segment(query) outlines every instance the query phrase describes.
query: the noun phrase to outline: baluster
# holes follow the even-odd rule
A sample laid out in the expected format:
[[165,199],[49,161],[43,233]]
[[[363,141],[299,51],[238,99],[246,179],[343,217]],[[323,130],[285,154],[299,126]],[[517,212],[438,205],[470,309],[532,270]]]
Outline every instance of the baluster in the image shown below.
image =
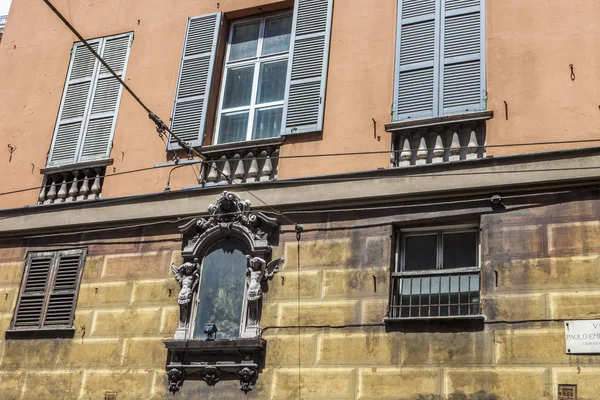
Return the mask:
[[208,173],[207,181],[210,183],[216,183],[218,179],[218,174],[216,161],[213,161],[211,165],[209,175]]
[[42,185],[38,199],[38,204],[40,205],[44,203],[46,199],[46,192],[49,178],[47,177],[46,176],[43,180]]
[[400,140],[404,142],[403,145],[402,149],[400,153],[400,165],[403,166],[408,166],[411,164],[412,154],[409,138],[408,137],[404,137]]
[[443,159],[445,151],[443,144],[443,142],[440,134],[437,134],[436,137],[433,153],[433,158],[432,162],[434,163],[443,162]]
[[228,182],[231,182],[233,178],[231,171],[230,161],[226,158],[228,157],[224,155],[221,158],[221,162],[223,166],[221,169],[222,173],[221,181],[222,180],[224,180]]
[[48,200],[50,200],[50,204],[54,203],[55,199],[57,198],[57,194],[56,183],[54,178],[52,178],[52,182],[49,190],[47,196]]
[[277,179],[278,173],[279,156],[280,152],[279,148],[276,148],[271,155],[272,164],[274,173],[273,174],[272,178],[273,180]]
[[240,154],[235,154],[233,158],[235,163],[237,161],[237,165],[234,173],[234,177],[240,181],[240,183],[244,181],[245,175],[244,161],[241,157]]
[[425,138],[424,136],[421,136],[419,143],[419,146],[417,152],[417,157],[416,164],[419,165],[426,164],[427,162],[428,151]]
[[83,182],[81,187],[79,191],[79,199],[83,200],[87,199],[90,192],[89,186],[90,172],[89,170],[84,170],[83,173]]
[[65,202],[68,193],[67,188],[67,174],[62,174],[62,182],[60,188],[60,189],[57,194],[57,196],[59,200],[60,203]]
[[467,154],[466,158],[469,159],[477,158],[477,154],[479,149],[479,146],[477,141],[476,134],[474,130],[471,130],[469,144],[468,142],[467,149]]
[[260,181],[267,181],[271,180],[271,175],[273,171],[272,163],[270,157],[266,151],[261,152],[261,157],[265,154],[265,162],[261,171],[261,174]]
[[94,182],[91,188],[91,192],[94,196],[94,199],[98,199],[100,197],[101,189],[102,191],[101,184],[100,171],[99,168],[96,172]]
[[259,170],[258,163],[256,158],[252,152],[249,152],[247,156],[250,161],[250,166],[248,170],[248,175],[247,182],[254,182],[258,180]]
[[73,181],[70,188],[68,193],[69,197],[69,199],[68,200],[72,202],[77,200],[77,197],[79,192],[78,188],[79,184],[78,183],[78,178],[79,172],[74,172],[73,177]]
[[452,140],[450,148],[450,152],[449,161],[456,161],[460,160],[460,155],[461,151],[459,138],[458,133],[459,132],[454,131],[452,135]]

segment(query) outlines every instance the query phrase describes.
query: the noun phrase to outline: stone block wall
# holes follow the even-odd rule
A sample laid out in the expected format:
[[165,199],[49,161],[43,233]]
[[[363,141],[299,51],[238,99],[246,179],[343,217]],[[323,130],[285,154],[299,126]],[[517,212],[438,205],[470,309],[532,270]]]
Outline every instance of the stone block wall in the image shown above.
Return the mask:
[[[392,226],[334,230],[306,230],[298,247],[294,232],[281,233],[273,257],[286,256],[287,262],[270,284],[264,299],[262,325],[267,342],[266,365],[254,390],[244,397],[237,381],[226,381],[209,388],[204,382],[186,381],[177,396],[167,395],[165,374],[166,350],[162,341],[173,336],[178,315],[177,300],[178,287],[169,269],[170,262],[180,263],[181,236],[170,228],[148,228],[56,238],[0,243],[0,329],[8,328],[15,307],[26,251],[86,246],[88,251],[74,325],[76,331],[74,339],[0,340],[0,399],[104,399],[107,394],[116,394],[118,400],[131,399],[204,398],[209,399],[302,399],[503,400],[556,400],[558,384],[578,384],[579,399],[594,400],[599,392],[600,356],[567,355],[565,350],[563,320],[600,318],[600,309],[596,307],[600,294],[600,203],[595,200],[579,200],[481,215],[482,299],[485,321],[480,323],[465,322],[381,324],[388,305]],[[364,217],[354,215],[354,220],[340,221],[337,226],[365,223]],[[330,226],[326,221],[305,226],[325,228]]]

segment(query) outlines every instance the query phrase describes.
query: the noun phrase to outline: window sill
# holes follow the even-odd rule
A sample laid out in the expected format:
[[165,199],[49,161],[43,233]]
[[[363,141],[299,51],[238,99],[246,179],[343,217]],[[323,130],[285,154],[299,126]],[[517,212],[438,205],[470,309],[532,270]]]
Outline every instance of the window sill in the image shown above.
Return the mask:
[[473,321],[485,321],[485,316],[481,315],[472,315],[450,316],[428,317],[410,317],[392,318],[388,317],[384,318],[384,324],[395,324],[405,322],[413,322],[411,321],[420,322],[427,322],[450,321],[466,321],[464,320]]
[[99,160],[89,161],[84,162],[69,164],[62,165],[58,166],[49,166],[40,170],[41,174],[46,175],[50,175],[63,173],[68,172],[72,172],[76,170],[92,169],[99,168],[103,168],[113,164],[114,159],[103,159]]
[[285,140],[285,136],[247,141],[211,145],[197,148],[198,152],[203,155],[212,155],[230,152],[234,152],[260,150],[270,147],[277,147],[277,148],[283,144]]
[[419,119],[412,120],[396,121],[385,125],[385,131],[390,132],[399,132],[405,130],[427,127],[433,127],[453,123],[460,123],[478,121],[482,121],[490,119],[493,117],[493,111],[489,110],[479,111],[461,114],[438,117]]
[[169,391],[174,394],[181,388],[184,380],[203,380],[210,386],[214,386],[218,381],[233,380],[240,380],[240,390],[246,392],[252,390],[256,382],[259,372],[264,368],[266,341],[260,338],[248,338],[250,339],[212,340],[167,340],[163,342],[169,351],[166,368],[168,372]]
[[40,329],[10,329],[5,331],[5,339],[49,339],[60,338],[69,339],[73,338],[76,330],[75,328],[44,328]]

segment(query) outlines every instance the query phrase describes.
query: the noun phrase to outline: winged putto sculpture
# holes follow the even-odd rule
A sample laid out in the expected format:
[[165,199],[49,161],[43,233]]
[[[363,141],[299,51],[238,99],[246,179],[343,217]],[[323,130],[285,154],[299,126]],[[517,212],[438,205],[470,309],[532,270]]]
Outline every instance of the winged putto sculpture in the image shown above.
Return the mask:
[[180,326],[185,326],[188,320],[189,312],[189,307],[193,297],[193,294],[199,282],[199,263],[196,257],[193,262],[186,262],[178,267],[174,264],[171,264],[171,269],[180,287],[180,291],[178,297],[178,302],[180,309]]
[[259,257],[246,256],[247,260],[247,274],[249,278],[249,282],[247,292],[247,298],[249,309],[248,321],[250,325],[254,325],[258,324],[259,317],[258,313],[259,307],[259,303],[263,295],[268,289],[266,282],[272,279],[279,270],[279,266],[285,262],[285,258],[283,257],[273,260],[268,263],[263,259]]

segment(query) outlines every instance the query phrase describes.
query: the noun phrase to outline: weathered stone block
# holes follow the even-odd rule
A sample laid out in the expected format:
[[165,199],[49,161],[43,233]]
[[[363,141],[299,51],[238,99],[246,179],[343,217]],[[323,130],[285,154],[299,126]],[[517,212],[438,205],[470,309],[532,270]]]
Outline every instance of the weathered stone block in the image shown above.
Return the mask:
[[[307,267],[321,265],[344,266],[351,257],[352,253],[351,243],[350,239],[329,239],[331,240],[309,241],[301,241],[300,247],[301,257],[301,267]],[[286,269],[298,267],[298,251],[296,242],[286,243],[285,250],[286,263],[283,268]]]
[[276,367],[286,365],[297,365],[300,352],[301,360],[302,365],[313,365],[315,357],[316,347],[315,335],[311,334],[302,334],[300,335],[268,335],[263,337],[267,340],[267,345],[266,362],[268,366]]
[[179,319],[180,313],[178,305],[173,307],[163,307],[162,312],[162,319],[160,333],[165,335],[170,336],[174,335]]
[[142,371],[124,370],[120,371],[114,370],[110,371],[86,372],[83,390],[83,395],[80,399],[92,400],[103,399],[106,392],[113,392],[117,394],[117,399],[134,399],[147,400],[150,396],[150,392],[153,374],[152,369]]
[[70,340],[66,339],[48,339],[44,340],[5,340],[4,353],[2,360],[2,367],[16,370],[21,368],[34,369],[53,369],[58,365],[60,359],[64,359],[68,351]]
[[564,330],[544,330],[533,329],[529,330],[523,330],[500,332],[496,332],[496,339],[497,363],[502,364],[560,364],[569,362],[569,357],[566,353],[565,348]]
[[0,399],[5,399],[10,400],[17,399],[21,398],[21,393],[23,386],[25,376],[23,372],[14,372],[0,371]]
[[388,268],[377,268],[375,269],[364,269],[328,270],[323,272],[324,276],[324,284],[323,293],[325,298],[330,297],[344,297],[367,296],[375,297],[379,296],[388,298],[389,274]]
[[271,303],[265,302],[262,307],[261,314],[261,320],[260,322],[261,328],[276,326],[278,325],[279,313],[279,303]]
[[124,344],[122,367],[158,368],[166,366],[167,356],[167,350],[163,342],[164,338],[142,338],[138,339],[125,339]]
[[387,312],[388,304],[388,300],[387,299],[365,300],[362,301],[361,312],[361,322],[366,324],[371,323],[378,323],[382,322]]
[[62,371],[60,372],[31,372],[27,373],[26,378],[23,397],[25,399],[76,399],[79,395],[81,387],[83,375],[83,371]]
[[93,311],[83,311],[76,309],[74,321],[72,326],[78,330],[76,334],[83,331],[84,326],[89,335],[89,331],[92,327],[93,317]]
[[298,383],[298,370],[294,368],[282,368],[275,371],[271,391],[272,399],[311,398],[309,397],[325,398],[329,397],[340,398],[353,398],[355,390],[355,372],[353,369],[315,368],[302,368],[300,376],[300,386]]
[[382,236],[378,237],[366,237],[366,244],[364,264],[365,267],[372,267],[377,268],[381,267],[389,269],[390,264],[391,246],[391,241],[389,236]]
[[140,335],[158,333],[159,327],[161,308],[145,308],[143,309],[127,309],[103,310],[95,312],[94,318],[91,331],[91,335],[96,336],[121,336],[125,334],[135,334]]
[[13,313],[18,298],[19,290],[19,286],[15,285],[11,285],[13,286],[8,286],[0,287],[0,313],[6,312],[7,313]]
[[591,253],[600,251],[600,222],[596,221],[588,222],[572,222],[561,224],[554,224],[548,225],[548,248],[550,254],[561,254],[578,255]]
[[553,390],[556,391],[559,384],[573,384],[577,385],[578,399],[582,400],[587,399],[597,399],[600,392],[600,379],[597,378],[600,376],[600,368],[584,366],[586,367],[571,367],[553,368]]
[[102,271],[104,264],[104,256],[99,256],[93,257],[87,256],[85,262],[83,272],[82,281],[83,283],[95,281],[99,280],[101,276]]
[[169,267],[170,252],[158,252],[160,253],[111,256],[107,256],[102,273],[102,280],[117,279],[137,279],[160,278],[165,278],[169,277]]
[[22,279],[24,266],[24,262],[23,261],[15,263],[0,263],[0,284],[5,285],[16,284],[20,284]]
[[505,368],[449,369],[445,370],[446,391],[445,395],[451,399],[462,399],[461,395],[469,399],[479,398],[484,399],[517,399],[538,400],[547,399],[548,393],[544,390],[546,369],[529,367],[520,368]]
[[65,343],[67,349],[61,357],[58,364],[62,367],[85,368],[96,367],[110,367],[119,365],[121,356],[121,345],[119,339],[95,339],[85,338],[82,340],[72,340]]
[[531,294],[529,295],[507,295],[484,297],[482,299],[482,304],[484,312],[488,320],[506,320],[513,321],[515,320],[542,319],[546,318],[547,300],[547,295],[543,294]]
[[431,399],[438,399],[440,388],[439,370],[420,368],[416,369],[410,368],[378,368],[360,369],[358,375],[358,399],[363,400],[387,399],[400,400]]
[[600,293],[596,292],[581,292],[579,293],[569,293],[551,294],[550,299],[552,307],[552,315],[554,318],[567,319],[590,318],[600,317],[600,309],[597,304],[600,300]]
[[128,282],[98,283],[83,284],[81,285],[77,303],[77,308],[97,308],[107,306],[127,306],[131,301],[132,283]]
[[476,332],[429,332],[425,334],[420,332],[402,334],[401,364],[404,366],[421,365],[464,365],[469,364],[474,365],[491,364],[492,360],[492,338],[486,331],[478,331]]
[[164,279],[152,281],[138,281],[134,283],[134,288],[133,293],[132,304],[155,303],[168,304],[170,303],[177,304],[177,297],[179,293],[179,286],[173,277],[169,279]]
[[0,259],[4,262],[22,262],[24,260],[26,248],[22,246],[24,245],[22,240],[10,240],[8,241],[3,241],[0,245]]
[[493,230],[489,231],[489,248],[490,256],[504,258],[510,256],[510,258],[523,257],[538,257],[544,254],[544,248],[545,230],[543,226],[511,226],[509,227],[496,228]]
[[320,365],[383,365],[391,363],[393,355],[398,352],[398,348],[393,345],[393,336],[383,332],[377,333],[341,334],[323,334],[319,336],[318,356],[317,363]]
[[359,319],[358,306],[358,302],[354,301],[324,301],[316,303],[300,303],[300,315],[298,318],[298,308],[297,303],[284,303],[280,304],[279,315],[279,326],[296,325],[342,325],[354,323],[358,323]]
[[552,259],[555,274],[554,281],[556,286],[561,288],[570,287],[576,288],[591,287],[595,288],[600,286],[600,257],[594,256],[589,257],[583,256],[577,256],[566,258],[556,258]]
[[[298,272],[289,269],[288,270],[277,274],[269,284],[269,291],[265,296],[265,301],[275,301],[281,299],[296,299],[298,295]],[[321,271],[301,271],[299,278],[300,282],[299,286],[301,299],[313,299],[320,298],[321,286]]]
[[11,313],[6,313],[0,314],[0,331],[5,331],[5,330],[9,329],[12,319],[13,315],[12,311]]

